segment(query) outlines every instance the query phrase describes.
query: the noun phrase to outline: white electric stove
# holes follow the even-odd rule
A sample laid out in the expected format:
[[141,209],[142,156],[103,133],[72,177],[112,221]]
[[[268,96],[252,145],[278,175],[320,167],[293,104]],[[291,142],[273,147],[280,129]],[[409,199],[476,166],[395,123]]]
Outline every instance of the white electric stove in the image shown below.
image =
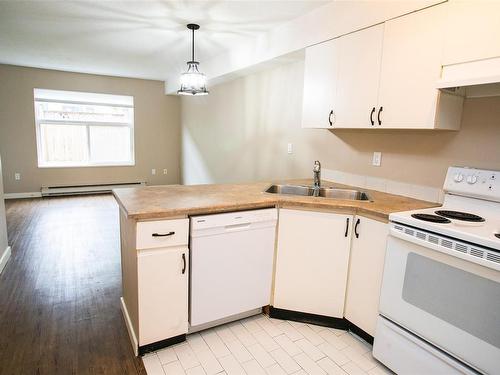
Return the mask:
[[476,373],[500,374],[500,172],[460,167],[449,167],[444,186],[445,195],[443,207],[390,214],[390,235],[388,240],[379,310],[380,314],[377,327],[373,352],[374,356],[398,374],[472,374]]

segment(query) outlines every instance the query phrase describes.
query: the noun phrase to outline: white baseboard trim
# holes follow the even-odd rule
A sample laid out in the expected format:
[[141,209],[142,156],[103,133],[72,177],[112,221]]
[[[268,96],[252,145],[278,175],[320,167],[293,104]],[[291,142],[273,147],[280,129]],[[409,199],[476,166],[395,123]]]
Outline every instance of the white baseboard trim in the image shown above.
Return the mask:
[[41,192],[24,192],[22,193],[4,193],[4,199],[14,199],[33,198],[37,198],[42,197],[42,196]]
[[134,352],[135,356],[138,356],[138,341],[136,337],[134,332],[132,323],[124,300],[123,297],[120,297],[120,304],[122,312],[126,325],[130,340],[131,340],[131,344],[133,347]]
[[372,177],[368,176],[355,174],[341,171],[326,169],[322,169],[322,178],[325,180],[347,185],[384,192],[392,194],[405,196],[426,201],[443,203],[444,198],[444,193],[442,189],[422,185],[410,184],[388,179]]
[[0,273],[2,272],[11,256],[11,248],[12,247],[8,246],[7,247],[3,253],[3,254],[0,259]]
[[87,194],[100,193],[110,193],[113,189],[122,188],[131,188],[135,187],[146,186],[146,182],[123,182],[125,183],[103,184],[88,185],[66,186],[42,186],[41,191],[42,196],[50,196],[73,195]]

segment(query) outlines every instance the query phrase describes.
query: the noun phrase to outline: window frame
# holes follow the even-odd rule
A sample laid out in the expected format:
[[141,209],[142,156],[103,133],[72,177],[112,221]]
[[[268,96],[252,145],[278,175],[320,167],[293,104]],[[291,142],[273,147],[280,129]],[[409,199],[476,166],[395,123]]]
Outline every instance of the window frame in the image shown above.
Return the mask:
[[[35,124],[37,155],[37,160],[38,168],[74,168],[105,167],[135,166],[135,147],[134,143],[135,137],[135,109],[133,96],[129,96],[132,100],[132,105],[104,102],[100,102],[52,99],[37,98],[35,94],[36,90],[35,88],[33,100],[34,106]],[[80,162],[54,163],[48,163],[43,159],[44,150],[41,138],[42,133],[41,124],[56,125],[77,125],[86,127],[87,139],[87,150],[89,157],[89,161],[84,163]],[[123,107],[132,109],[131,123],[115,122],[75,121],[57,120],[40,120],[37,103],[44,102],[90,105],[102,106]],[[103,162],[95,162],[91,161],[90,136],[90,126],[113,126],[126,127],[130,129],[130,160],[123,162],[113,162],[109,161]],[[62,93],[67,90],[53,90]],[[84,92],[91,95],[95,93]],[[96,92],[95,95],[103,95]],[[73,91],[67,91],[69,94]],[[112,94],[103,94],[106,95],[114,95]]]

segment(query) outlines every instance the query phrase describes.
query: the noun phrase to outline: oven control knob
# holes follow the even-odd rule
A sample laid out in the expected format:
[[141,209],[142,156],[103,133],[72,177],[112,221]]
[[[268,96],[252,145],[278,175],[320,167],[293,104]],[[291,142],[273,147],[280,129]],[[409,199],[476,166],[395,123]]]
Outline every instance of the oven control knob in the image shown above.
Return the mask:
[[476,183],[477,181],[477,176],[473,175],[471,175],[467,177],[467,183],[471,184],[471,185]]
[[458,183],[463,181],[464,176],[460,173],[458,173],[454,175],[454,181]]

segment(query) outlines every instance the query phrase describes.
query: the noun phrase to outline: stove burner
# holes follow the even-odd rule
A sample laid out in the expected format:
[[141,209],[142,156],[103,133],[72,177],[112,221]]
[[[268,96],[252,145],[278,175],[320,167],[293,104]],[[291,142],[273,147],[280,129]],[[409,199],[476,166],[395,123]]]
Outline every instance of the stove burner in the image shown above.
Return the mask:
[[421,220],[426,221],[437,223],[451,223],[451,221],[444,217],[436,215],[428,214],[412,214],[411,216],[414,218]]
[[443,210],[439,210],[434,212],[436,213],[436,214],[447,218],[471,222],[483,222],[486,220],[485,219],[477,215],[475,215],[470,213],[455,211]]
[[495,234],[495,238],[496,237],[500,239],[500,233]]

